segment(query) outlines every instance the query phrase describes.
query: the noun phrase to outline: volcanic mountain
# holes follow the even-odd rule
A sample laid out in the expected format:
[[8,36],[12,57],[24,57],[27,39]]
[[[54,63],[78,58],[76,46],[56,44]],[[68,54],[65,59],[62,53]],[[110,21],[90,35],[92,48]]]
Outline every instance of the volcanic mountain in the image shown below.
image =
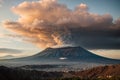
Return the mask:
[[81,47],[63,47],[59,48],[47,48],[39,53],[38,53],[35,55],[29,57],[21,58],[19,59],[24,61],[29,60],[35,61],[33,60],[40,61],[53,61],[57,62],[56,61],[64,62],[68,61],[66,62],[82,62],[97,63],[102,63],[107,64],[105,63],[110,64],[108,63],[112,64],[116,63],[120,63],[120,60],[116,60],[103,57],[92,53]]

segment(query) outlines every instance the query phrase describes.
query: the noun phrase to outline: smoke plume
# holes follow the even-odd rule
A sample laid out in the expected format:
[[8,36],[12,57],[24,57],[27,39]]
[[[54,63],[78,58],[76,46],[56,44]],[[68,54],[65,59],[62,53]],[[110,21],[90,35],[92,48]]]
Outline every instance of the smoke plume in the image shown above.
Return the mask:
[[[114,45],[114,48],[120,48],[120,41],[117,39],[120,39],[120,33],[118,30],[120,27],[120,19],[116,20],[114,24],[113,21],[113,19],[111,15],[109,14],[105,14],[101,15],[94,13],[90,13],[89,11],[89,7],[85,4],[82,3],[74,8],[74,10],[69,9],[65,4],[61,4],[56,0],[39,0],[41,1],[26,2],[26,1],[22,3],[17,6],[12,7],[12,11],[16,14],[19,15],[19,19],[16,21],[15,22],[11,21],[4,21],[4,27],[13,31],[27,38],[25,40],[35,44],[41,48],[64,45],[77,45],[77,46],[81,45],[90,48],[102,48],[104,44],[104,48],[112,48]],[[117,43],[117,47],[116,45]]]

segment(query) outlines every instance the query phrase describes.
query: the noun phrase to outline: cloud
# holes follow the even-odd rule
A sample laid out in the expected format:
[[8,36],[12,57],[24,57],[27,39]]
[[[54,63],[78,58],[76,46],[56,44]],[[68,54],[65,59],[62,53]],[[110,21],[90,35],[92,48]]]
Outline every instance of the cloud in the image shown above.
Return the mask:
[[4,48],[0,48],[0,53],[3,53],[1,54],[6,53],[12,53],[10,54],[22,53],[22,51],[20,50],[14,49]]
[[6,56],[1,56],[0,59],[11,59],[16,57],[12,55],[4,55]]
[[0,0],[0,7],[2,7],[2,4],[3,0]]
[[4,34],[0,34],[0,38],[2,38],[6,36]]
[[120,20],[119,19],[114,23],[113,24],[113,19],[111,15],[109,14],[105,14],[101,15],[94,13],[90,13],[87,5],[82,3],[80,5],[76,6],[74,10],[69,9],[65,4],[61,4],[56,0],[42,0],[38,1],[28,2],[26,1],[22,3],[17,6],[12,7],[12,11],[16,14],[20,16],[18,20],[16,22],[10,21],[4,21],[4,27],[13,31],[27,38],[23,40],[31,42],[35,44],[41,48],[51,47],[56,46],[62,45],[66,45],[70,44],[76,46],[83,46],[87,48],[109,48],[107,49],[114,48],[120,48],[120,34],[119,30],[120,24],[119,25]]

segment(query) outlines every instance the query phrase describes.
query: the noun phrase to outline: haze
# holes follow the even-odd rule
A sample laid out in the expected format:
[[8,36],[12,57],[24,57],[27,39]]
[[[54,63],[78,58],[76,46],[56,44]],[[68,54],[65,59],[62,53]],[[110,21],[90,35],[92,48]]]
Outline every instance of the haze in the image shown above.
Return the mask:
[[53,47],[68,46],[81,46],[97,54],[107,57],[111,58],[120,59],[120,9],[119,11],[120,5],[119,6],[120,1],[118,0],[90,0],[92,1],[84,0],[10,0],[12,1],[6,0],[0,0],[0,57],[4,57],[8,55],[10,55],[14,57],[20,57],[32,55],[48,47]]

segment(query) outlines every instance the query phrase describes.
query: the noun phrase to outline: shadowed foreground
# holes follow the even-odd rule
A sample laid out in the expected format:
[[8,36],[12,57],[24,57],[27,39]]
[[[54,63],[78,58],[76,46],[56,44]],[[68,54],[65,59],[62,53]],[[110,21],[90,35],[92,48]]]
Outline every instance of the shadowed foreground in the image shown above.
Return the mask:
[[118,65],[102,66],[94,68],[87,70],[76,72],[72,71],[66,72],[50,72],[42,71],[30,70],[26,70],[18,68],[10,68],[2,66],[0,66],[0,80],[85,80],[83,79],[92,80],[92,79],[99,80],[120,80],[120,64]]

